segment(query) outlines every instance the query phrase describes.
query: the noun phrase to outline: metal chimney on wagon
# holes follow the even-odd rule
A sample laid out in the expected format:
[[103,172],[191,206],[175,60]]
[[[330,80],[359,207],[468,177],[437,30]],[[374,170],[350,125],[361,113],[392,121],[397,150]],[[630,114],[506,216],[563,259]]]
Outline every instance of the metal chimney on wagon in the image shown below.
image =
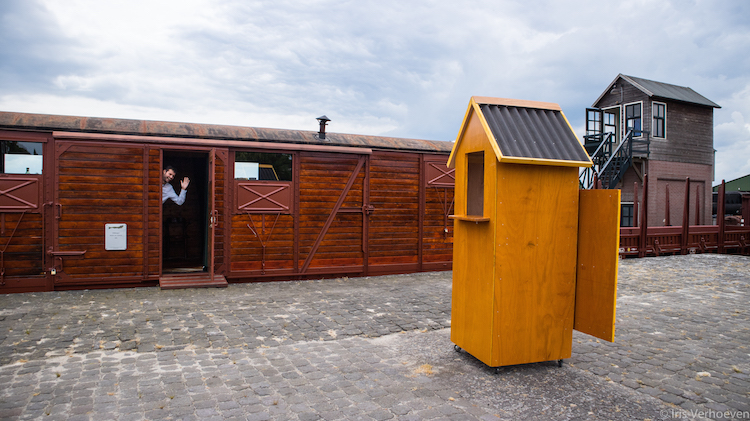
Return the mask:
[[320,127],[318,134],[318,138],[324,140],[326,139],[325,132],[325,128],[327,124],[328,121],[332,121],[326,116],[324,115],[316,119],[319,121]]

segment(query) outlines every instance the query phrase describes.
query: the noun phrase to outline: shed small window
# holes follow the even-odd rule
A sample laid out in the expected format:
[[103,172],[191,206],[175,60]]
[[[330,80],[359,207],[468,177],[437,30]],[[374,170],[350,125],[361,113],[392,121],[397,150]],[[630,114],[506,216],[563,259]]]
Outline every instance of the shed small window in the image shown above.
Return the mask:
[[467,203],[466,214],[472,216],[483,216],[484,182],[484,151],[467,154]]
[[37,142],[4,141],[0,139],[0,173],[11,174],[41,174],[43,165],[43,143]]
[[235,179],[244,180],[292,181],[292,154],[252,152],[236,152],[235,161]]
[[654,137],[659,138],[665,138],[666,118],[666,104],[660,103],[653,103],[653,129]]

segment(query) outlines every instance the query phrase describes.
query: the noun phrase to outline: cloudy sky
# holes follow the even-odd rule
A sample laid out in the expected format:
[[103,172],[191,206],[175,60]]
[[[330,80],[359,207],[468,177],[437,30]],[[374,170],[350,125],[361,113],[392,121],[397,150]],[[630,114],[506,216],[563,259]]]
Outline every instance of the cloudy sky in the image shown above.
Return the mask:
[[525,99],[559,103],[579,136],[583,134],[584,112],[619,73],[690,87],[723,107],[714,111],[717,183],[750,173],[750,2],[743,0],[522,1],[404,0],[390,1],[254,0],[105,1],[97,0],[1,0],[0,5],[0,110],[9,111],[317,130],[316,117],[326,114],[331,120],[328,131],[454,141],[471,95]]

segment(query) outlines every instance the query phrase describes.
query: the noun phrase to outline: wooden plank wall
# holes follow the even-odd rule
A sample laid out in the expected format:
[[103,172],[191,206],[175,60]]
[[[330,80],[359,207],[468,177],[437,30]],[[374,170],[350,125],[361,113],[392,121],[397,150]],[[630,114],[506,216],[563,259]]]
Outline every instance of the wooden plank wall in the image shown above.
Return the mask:
[[293,215],[281,215],[269,214],[234,214],[231,221],[231,271],[236,272],[243,272],[252,271],[248,275],[263,275],[263,251],[261,240],[266,243],[265,262],[265,272],[269,274],[289,272],[293,269]]
[[43,266],[44,246],[42,213],[31,213],[27,211],[26,213],[16,212],[1,213],[0,218],[2,229],[0,233],[0,247],[6,247],[3,258],[4,258],[5,277],[41,275],[44,270]]
[[[361,156],[312,152],[303,152],[298,155],[298,199],[292,214],[266,213],[249,213],[237,210],[237,204],[232,203],[231,232],[231,276],[247,278],[297,275],[387,273],[411,271],[449,269],[452,261],[452,222],[448,223],[446,214],[452,212],[453,188],[431,187],[424,190],[422,258],[426,266],[421,267],[419,262],[420,182],[420,154],[409,153],[374,152],[354,177],[354,181],[339,210],[316,250],[306,270],[304,265],[353,172]],[[374,208],[368,217],[368,227],[363,226],[362,205],[370,205]],[[295,217],[298,217],[298,260],[295,265],[293,258],[295,245]],[[366,228],[369,240],[367,245],[363,244],[363,232]],[[365,184],[369,173],[368,196],[365,192]],[[235,181],[232,188],[238,189]]]
[[[372,154],[354,177],[353,184],[304,273],[300,272],[341,194],[360,160],[360,155],[298,152],[297,199],[294,214],[249,214],[236,210],[233,202],[227,214],[222,210],[227,197],[226,187],[234,188],[227,167],[232,161],[230,152],[217,153],[216,168],[216,206],[219,211],[215,245],[216,269],[237,277],[290,276],[311,276],[340,273],[365,274],[365,249],[369,249],[369,265],[377,274],[420,270],[420,253],[425,262],[450,265],[452,254],[452,232],[445,234],[445,205],[452,203],[453,189],[433,188],[420,192],[420,154],[377,152]],[[154,146],[133,144],[57,141],[55,161],[58,189],[54,214],[59,216],[54,247],[56,252],[86,252],[80,256],[64,256],[54,260],[59,270],[53,281],[57,287],[116,286],[156,279],[160,273],[161,257],[161,149]],[[25,244],[11,243],[5,258],[13,255],[14,264],[5,275],[20,276],[36,275],[43,280],[44,262],[42,214],[26,213],[16,235]],[[105,223],[126,223],[128,233],[128,248],[124,251],[105,251],[104,227]],[[362,208],[369,203],[374,209],[368,218],[368,227],[364,226]],[[5,214],[6,226],[14,225],[19,214]],[[420,212],[424,212],[424,226],[420,243]],[[363,245],[365,227],[369,230],[369,243]],[[225,246],[225,232],[232,233],[230,244]],[[295,246],[295,213],[298,236]],[[368,189],[370,201],[362,200]],[[426,201],[420,206],[421,193]],[[227,231],[224,223],[232,223]],[[224,253],[229,249],[231,260]]]
[[496,190],[484,183],[496,203],[494,256],[484,255],[484,259],[494,260],[495,270],[495,312],[493,320],[493,357],[499,358],[493,365],[507,365],[570,358],[575,300],[576,256],[579,190],[578,183],[578,168],[540,165],[498,164]]
[[[143,182],[143,146],[92,144],[67,144],[62,142],[57,145],[59,149],[64,150],[58,159],[59,178],[58,191],[62,215],[59,221],[58,234],[58,250],[64,252],[87,251],[82,257],[64,257],[63,270],[55,279],[55,284],[110,284],[138,280],[143,274],[144,247],[143,240],[144,227]],[[105,251],[104,227],[105,223],[127,223],[128,249],[124,251]]]
[[148,275],[157,277],[160,273],[160,268],[161,256],[160,249],[161,239],[160,235],[161,225],[161,210],[162,204],[161,200],[162,188],[161,153],[159,149],[151,147],[148,151],[148,245]]

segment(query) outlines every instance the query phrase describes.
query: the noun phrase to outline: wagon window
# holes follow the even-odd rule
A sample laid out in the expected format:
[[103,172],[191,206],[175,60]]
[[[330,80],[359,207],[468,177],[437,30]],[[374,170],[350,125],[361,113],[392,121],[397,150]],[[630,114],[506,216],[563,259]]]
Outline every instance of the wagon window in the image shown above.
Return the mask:
[[43,163],[43,143],[35,142],[5,141],[0,140],[0,173],[11,174],[41,174]]
[[270,213],[289,214],[293,212],[293,175],[292,166],[293,154],[256,152],[236,151],[235,156],[234,176],[235,200],[235,212],[242,213]]
[[251,152],[236,152],[235,161],[235,179],[244,180],[292,181],[292,154]]

